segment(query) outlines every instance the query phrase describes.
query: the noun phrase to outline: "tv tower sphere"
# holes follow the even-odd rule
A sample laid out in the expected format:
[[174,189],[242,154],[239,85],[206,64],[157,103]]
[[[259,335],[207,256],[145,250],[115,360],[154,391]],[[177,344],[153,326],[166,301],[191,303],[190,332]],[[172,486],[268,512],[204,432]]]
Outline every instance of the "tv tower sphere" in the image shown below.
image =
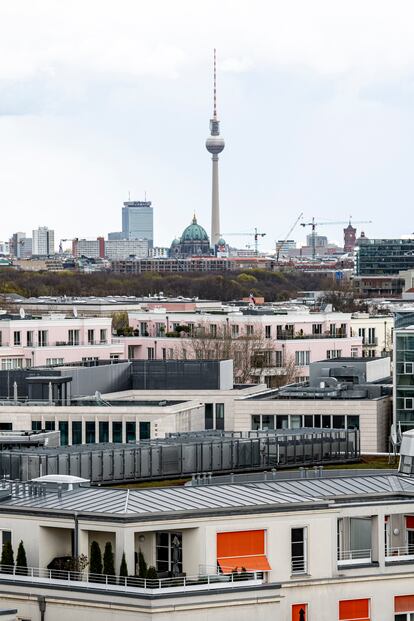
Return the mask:
[[217,116],[216,95],[216,51],[214,48],[214,98],[213,115],[210,121],[210,135],[206,141],[206,148],[208,152],[212,154],[212,201],[211,224],[211,242],[213,247],[217,246],[221,236],[220,227],[219,192],[219,185],[218,156],[223,150],[225,146],[225,141],[220,135],[220,123]]

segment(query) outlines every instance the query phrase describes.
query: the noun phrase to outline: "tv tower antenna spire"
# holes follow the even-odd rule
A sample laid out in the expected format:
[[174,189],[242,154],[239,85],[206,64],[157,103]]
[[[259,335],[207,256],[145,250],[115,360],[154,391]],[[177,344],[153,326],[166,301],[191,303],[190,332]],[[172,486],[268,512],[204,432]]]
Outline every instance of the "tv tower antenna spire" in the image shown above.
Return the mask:
[[223,150],[225,146],[224,140],[220,135],[220,123],[217,117],[217,107],[216,54],[216,50],[214,47],[213,76],[213,116],[210,120],[210,135],[206,141],[206,147],[208,152],[212,154],[212,201],[211,224],[211,243],[215,248],[220,238],[220,221],[219,198],[219,193],[218,156]]

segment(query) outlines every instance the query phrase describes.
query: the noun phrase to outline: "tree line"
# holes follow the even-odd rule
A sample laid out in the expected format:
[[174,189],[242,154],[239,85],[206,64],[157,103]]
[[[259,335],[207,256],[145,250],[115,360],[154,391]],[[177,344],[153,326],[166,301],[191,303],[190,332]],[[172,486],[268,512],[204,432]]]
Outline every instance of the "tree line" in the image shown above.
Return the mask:
[[162,292],[167,296],[197,297],[207,299],[219,299],[224,301],[237,300],[247,296],[251,293],[256,297],[263,297],[268,301],[282,301],[290,298],[302,290],[315,290],[328,289],[332,283],[318,274],[310,274],[292,270],[287,270],[272,272],[258,269],[239,272],[210,274],[202,273],[166,273],[148,272],[141,274],[118,274],[106,272],[87,274],[68,271],[55,272],[43,271],[36,272],[20,271],[3,267],[0,271],[0,294],[15,294],[25,297],[51,296],[126,295],[146,296]]

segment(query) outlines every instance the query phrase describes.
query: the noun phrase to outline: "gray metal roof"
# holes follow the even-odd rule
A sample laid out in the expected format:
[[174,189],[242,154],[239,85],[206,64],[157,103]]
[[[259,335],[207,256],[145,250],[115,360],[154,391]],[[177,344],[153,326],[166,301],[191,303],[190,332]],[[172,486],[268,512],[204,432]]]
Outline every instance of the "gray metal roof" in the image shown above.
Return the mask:
[[351,502],[368,500],[370,496],[383,497],[385,502],[397,498],[414,502],[414,479],[393,474],[380,474],[334,478],[285,480],[238,484],[210,485],[142,489],[82,488],[62,492],[61,497],[55,492],[47,491],[45,495],[35,496],[23,495],[22,488],[7,498],[0,499],[0,511],[40,511],[64,513],[76,512],[98,516],[109,515],[127,518],[143,518],[157,515],[161,518],[185,513],[236,511],[261,510],[272,507],[276,510],[302,508],[314,504],[326,506],[329,501]]

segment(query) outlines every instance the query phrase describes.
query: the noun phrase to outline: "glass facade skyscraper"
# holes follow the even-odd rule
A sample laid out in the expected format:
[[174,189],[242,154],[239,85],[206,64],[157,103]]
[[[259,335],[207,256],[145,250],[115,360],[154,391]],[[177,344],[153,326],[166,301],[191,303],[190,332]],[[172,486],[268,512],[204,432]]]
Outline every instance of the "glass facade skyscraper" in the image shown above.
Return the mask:
[[360,276],[391,275],[396,274],[402,271],[414,268],[414,238],[409,239],[365,239],[360,244],[356,252],[355,263],[355,275]]
[[397,312],[395,318],[395,333],[394,348],[395,354],[394,385],[394,420],[397,425],[401,427],[401,432],[414,428],[414,312]]
[[147,239],[149,248],[153,248],[153,209],[150,201],[128,201],[124,203],[122,211],[122,237],[125,239]]

